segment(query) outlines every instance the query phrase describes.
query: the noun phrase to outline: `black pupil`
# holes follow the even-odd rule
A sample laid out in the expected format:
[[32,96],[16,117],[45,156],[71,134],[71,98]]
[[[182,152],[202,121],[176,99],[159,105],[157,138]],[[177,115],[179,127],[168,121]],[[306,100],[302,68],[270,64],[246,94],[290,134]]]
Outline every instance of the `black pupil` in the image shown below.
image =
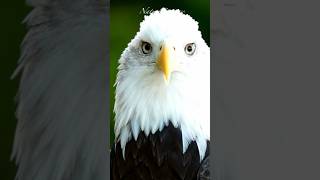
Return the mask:
[[148,51],[152,48],[151,47],[150,44],[146,43],[145,46],[145,50]]
[[191,52],[193,48],[192,47],[190,44],[187,48],[187,51],[190,52]]

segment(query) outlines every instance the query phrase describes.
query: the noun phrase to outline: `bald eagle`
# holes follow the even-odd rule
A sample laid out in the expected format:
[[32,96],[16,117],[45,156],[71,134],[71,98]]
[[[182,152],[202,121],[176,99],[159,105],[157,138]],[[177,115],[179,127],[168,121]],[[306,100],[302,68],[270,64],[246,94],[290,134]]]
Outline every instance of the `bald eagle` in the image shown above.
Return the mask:
[[120,57],[116,85],[115,105],[114,109],[115,115],[115,143],[111,152],[111,175],[113,180],[139,179],[144,180],[178,180],[209,179],[209,169],[210,113],[210,49],[203,39],[197,23],[192,17],[177,10],[171,10],[163,8],[145,16],[140,25],[139,31],[131,41]]

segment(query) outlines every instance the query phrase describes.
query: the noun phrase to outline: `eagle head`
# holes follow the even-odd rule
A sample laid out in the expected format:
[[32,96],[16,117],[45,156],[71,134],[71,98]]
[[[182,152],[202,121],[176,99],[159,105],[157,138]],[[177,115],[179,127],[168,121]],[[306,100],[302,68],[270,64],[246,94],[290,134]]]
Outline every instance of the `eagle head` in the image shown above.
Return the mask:
[[204,155],[206,148],[206,142],[210,136],[210,49],[203,39],[198,27],[198,23],[190,16],[178,10],[170,10],[163,8],[161,10],[152,12],[150,15],[146,16],[140,24],[139,30],[123,52],[120,58],[116,83],[115,120],[115,129],[116,141],[120,141],[123,152],[125,151],[125,144],[132,138],[137,139],[139,133],[144,132],[146,136],[160,131],[171,122],[176,127],[181,129],[184,153],[192,140],[197,142],[201,160]]

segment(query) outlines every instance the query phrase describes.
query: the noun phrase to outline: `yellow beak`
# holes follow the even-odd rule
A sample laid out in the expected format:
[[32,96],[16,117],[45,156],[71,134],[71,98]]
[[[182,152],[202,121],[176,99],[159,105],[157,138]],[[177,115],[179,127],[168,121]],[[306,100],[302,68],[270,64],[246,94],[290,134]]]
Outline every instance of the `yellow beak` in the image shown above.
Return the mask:
[[170,80],[170,76],[173,68],[173,48],[167,45],[163,45],[161,49],[159,57],[158,56],[157,64],[159,68],[163,73],[166,83]]

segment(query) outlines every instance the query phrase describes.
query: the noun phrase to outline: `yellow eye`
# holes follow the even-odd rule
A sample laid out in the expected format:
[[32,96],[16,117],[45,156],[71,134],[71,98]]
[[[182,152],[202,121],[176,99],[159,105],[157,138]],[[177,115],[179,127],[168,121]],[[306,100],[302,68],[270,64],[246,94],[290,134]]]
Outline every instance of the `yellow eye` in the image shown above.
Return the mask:
[[152,47],[150,43],[146,42],[142,42],[141,48],[143,53],[146,54],[150,54],[152,51]]
[[196,49],[196,47],[195,43],[190,43],[186,45],[185,48],[185,53],[188,55],[193,55]]

